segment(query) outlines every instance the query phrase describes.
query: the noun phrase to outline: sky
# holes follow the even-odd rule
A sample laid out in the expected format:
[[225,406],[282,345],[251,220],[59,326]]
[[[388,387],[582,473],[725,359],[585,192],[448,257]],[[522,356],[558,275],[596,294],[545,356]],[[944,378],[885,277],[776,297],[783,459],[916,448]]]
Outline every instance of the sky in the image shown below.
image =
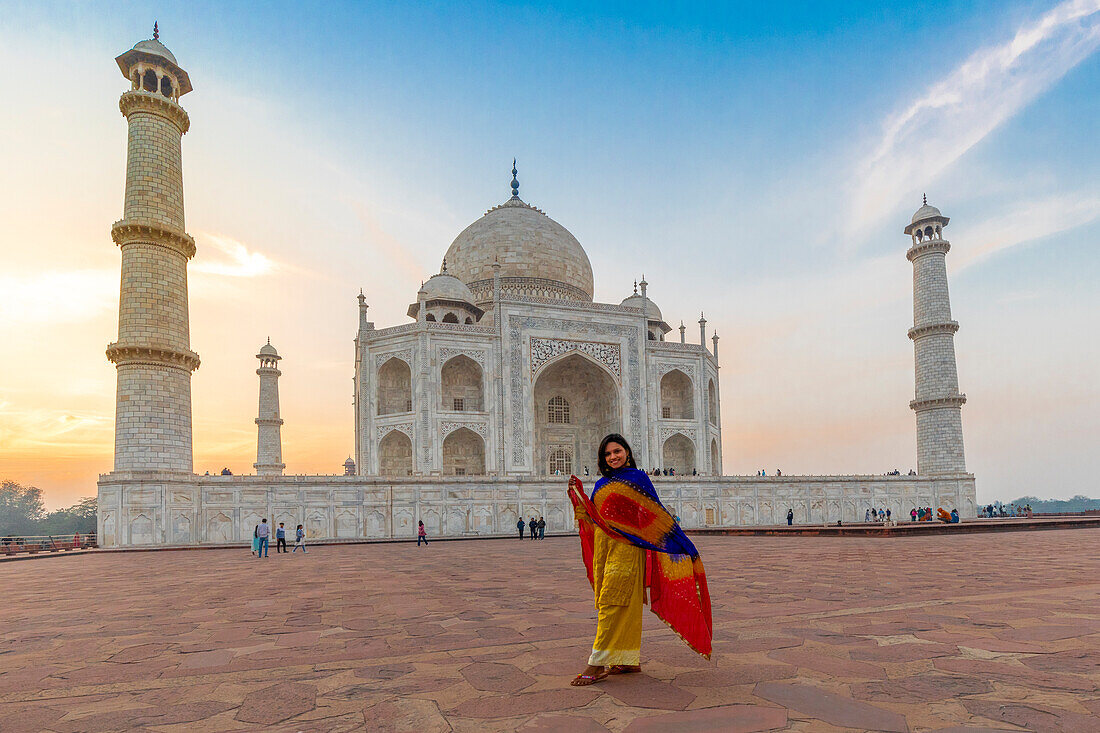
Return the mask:
[[697,339],[700,311],[720,337],[724,471],[735,474],[873,474],[915,467],[911,271],[903,229],[924,195],[947,216],[951,287],[968,469],[975,473],[979,501],[1100,494],[1100,342],[1095,335],[1100,303],[1100,0],[703,4],[693,3],[162,3],[0,2],[0,424],[0,477],[40,487],[51,509],[94,494],[97,477],[112,466],[115,372],[103,349],[116,338],[120,255],[108,232],[122,212],[127,129],[116,100],[128,87],[113,58],[150,35],[153,21],[195,86],[181,101],[193,123],[183,142],[187,226],[199,249],[189,267],[192,347],[203,359],[192,380],[195,470],[251,472],[255,460],[256,352],[268,336],[280,352],[284,458],[288,473],[338,473],[353,448],[352,381],[358,293],[362,287],[378,328],[407,322],[406,308],[460,230],[509,196],[512,159],[517,157],[522,196],[574,233],[592,260],[597,301],[618,303],[643,274],[667,321]]

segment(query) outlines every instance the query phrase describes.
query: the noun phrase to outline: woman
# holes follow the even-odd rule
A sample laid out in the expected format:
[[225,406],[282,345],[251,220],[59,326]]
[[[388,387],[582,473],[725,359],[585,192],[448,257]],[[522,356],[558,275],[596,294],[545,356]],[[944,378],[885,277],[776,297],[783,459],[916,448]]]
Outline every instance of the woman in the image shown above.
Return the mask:
[[568,489],[580,531],[583,557],[595,597],[597,632],[587,667],[570,683],[575,686],[591,685],[613,674],[640,673],[640,651],[642,624],[642,607],[648,587],[650,608],[694,649],[708,659],[711,651],[711,609],[705,574],[697,550],[661,503],[646,473],[637,469],[629,445],[621,435],[612,434],[603,439],[596,456],[600,475],[590,499],[578,479],[572,475]]
[[418,526],[418,548],[422,541],[425,545],[429,542],[426,536],[426,531],[425,526],[422,520],[420,520]]

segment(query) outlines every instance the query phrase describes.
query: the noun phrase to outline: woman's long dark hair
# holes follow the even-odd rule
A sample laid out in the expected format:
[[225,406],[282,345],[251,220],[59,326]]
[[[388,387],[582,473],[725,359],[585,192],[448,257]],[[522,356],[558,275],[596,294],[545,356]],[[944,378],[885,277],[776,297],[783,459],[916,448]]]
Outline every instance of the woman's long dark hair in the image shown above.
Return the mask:
[[606,436],[600,443],[597,454],[597,464],[600,474],[605,477],[610,477],[613,471],[606,462],[605,453],[608,444],[612,443],[616,443],[622,446],[625,450],[627,454],[626,467],[637,468],[633,455],[632,450],[625,438],[621,434],[613,433]]

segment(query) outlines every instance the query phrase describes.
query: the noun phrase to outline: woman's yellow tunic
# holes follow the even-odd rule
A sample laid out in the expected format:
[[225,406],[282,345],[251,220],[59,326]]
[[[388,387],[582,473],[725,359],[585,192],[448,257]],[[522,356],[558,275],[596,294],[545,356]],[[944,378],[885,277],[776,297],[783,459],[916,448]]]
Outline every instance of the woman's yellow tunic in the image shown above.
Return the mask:
[[588,664],[595,666],[622,665],[639,665],[642,624],[643,584],[647,553],[641,548],[613,539],[597,527],[594,532],[592,567],[595,603],[598,616],[596,637]]

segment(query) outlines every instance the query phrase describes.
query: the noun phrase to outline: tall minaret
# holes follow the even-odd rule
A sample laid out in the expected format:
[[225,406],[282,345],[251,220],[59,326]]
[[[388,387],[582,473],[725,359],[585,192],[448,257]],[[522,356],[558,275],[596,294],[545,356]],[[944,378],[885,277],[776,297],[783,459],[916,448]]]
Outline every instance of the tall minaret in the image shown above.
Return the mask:
[[128,122],[128,144],[123,218],[112,226],[112,240],[121,247],[121,278],[118,340],[107,347],[107,357],[117,368],[115,448],[115,472],[159,470],[192,473],[191,373],[200,366],[199,356],[190,350],[187,277],[187,261],[196,254],[195,242],[185,231],[181,152],[181,137],[189,128],[189,117],[179,104],[180,96],[193,90],[186,72],[177,65],[175,57],[160,41],[156,24],[152,39],[142,41],[115,60],[132,87],[121,96],[119,107]]
[[936,208],[927,204],[925,196],[924,204],[912,217],[911,224],[903,230],[913,241],[906,258],[913,263],[914,326],[907,334],[914,342],[915,365],[915,398],[909,405],[916,412],[917,434],[917,469],[919,474],[965,474],[961,408],[966,401],[965,395],[959,393],[954,341],[959,324],[952,320],[945,257],[951,246],[942,236],[942,229],[950,221]]
[[281,439],[281,424],[278,383],[281,372],[278,368],[278,362],[281,358],[268,339],[257,355],[260,365],[256,372],[260,379],[258,416],[255,421],[258,427],[257,460],[254,466],[258,475],[282,475],[285,465],[282,460]]

